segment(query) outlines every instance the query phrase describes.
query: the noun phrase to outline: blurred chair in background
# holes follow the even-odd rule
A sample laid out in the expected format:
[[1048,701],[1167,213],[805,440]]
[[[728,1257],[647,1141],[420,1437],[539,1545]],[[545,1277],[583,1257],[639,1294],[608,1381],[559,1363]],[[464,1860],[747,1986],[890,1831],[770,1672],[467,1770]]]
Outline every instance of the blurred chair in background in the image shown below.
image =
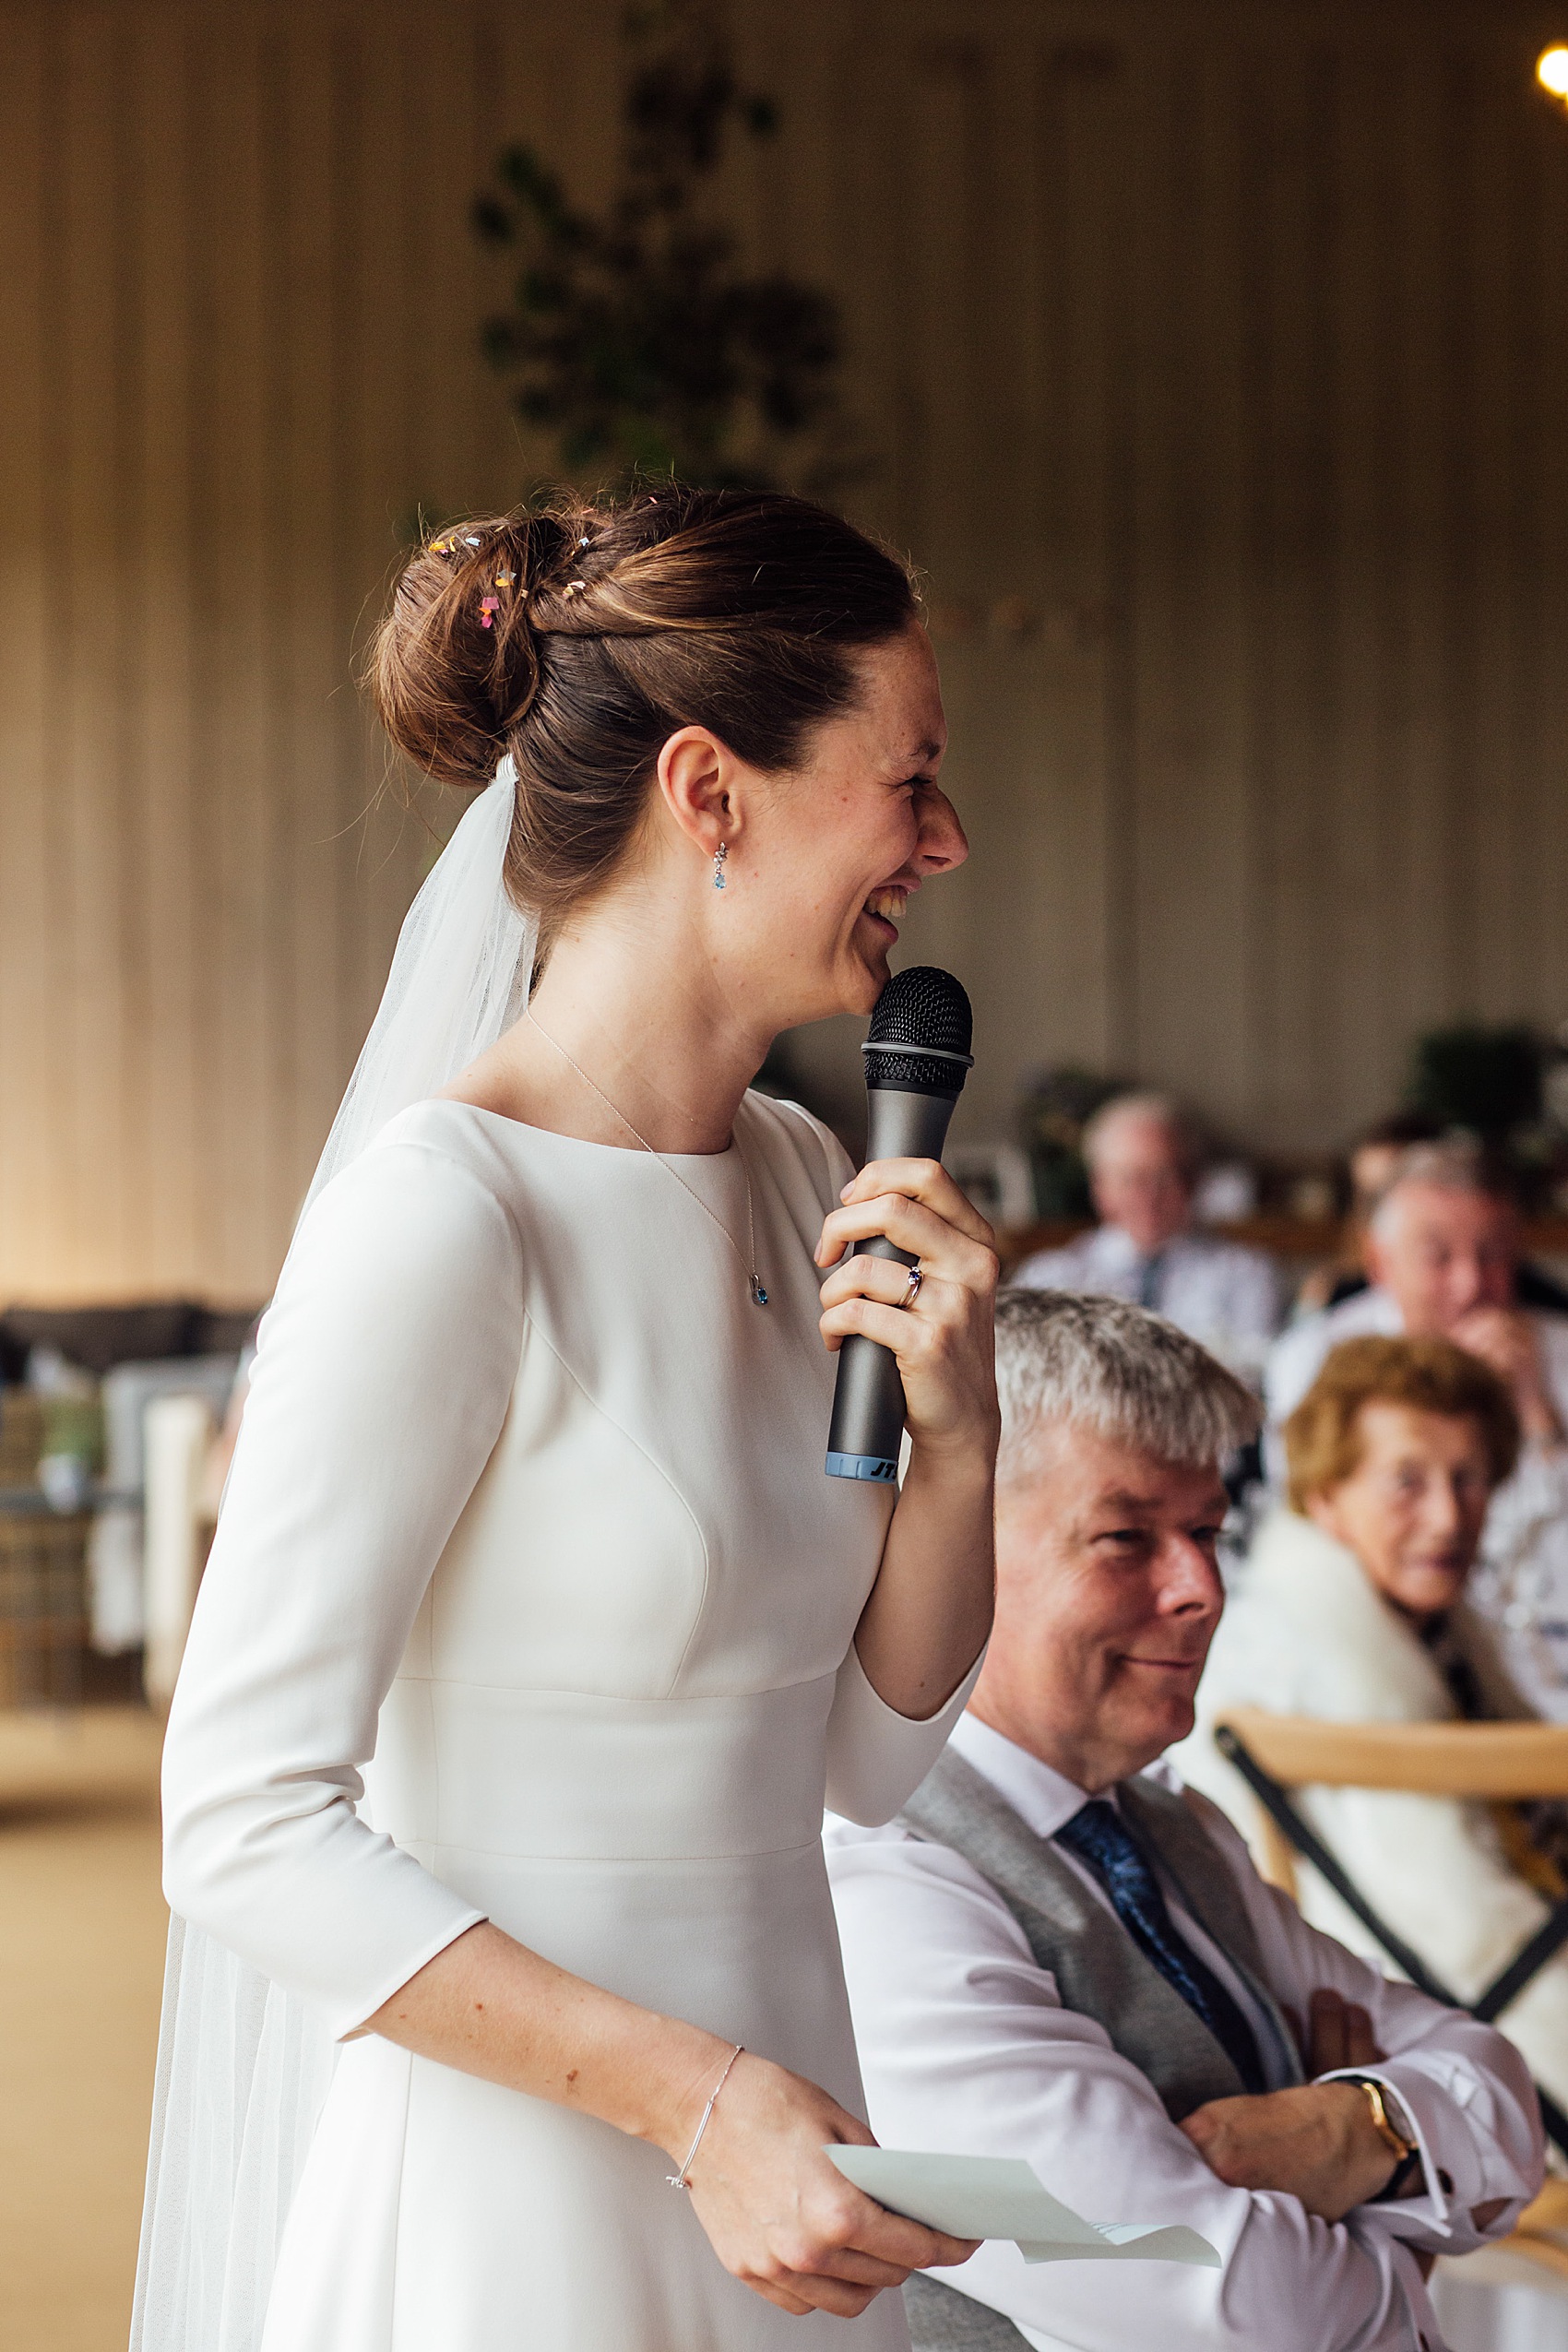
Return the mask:
[[106,1447],[105,1492],[95,1516],[89,1556],[93,1646],[108,1656],[136,1648],[146,1637],[144,1590],[147,1569],[148,1485],[148,1430],[153,1410],[164,1399],[195,1400],[208,1427],[223,1412],[235,1380],[236,1357],[227,1354],[119,1364],[106,1375],[101,1387]]
[[1088,1122],[1082,1143],[1100,1225],[1063,1248],[1040,1252],[1024,1261],[1009,1277],[1016,1287],[1114,1296],[1158,1313],[1196,1339],[1253,1387],[1260,1387],[1264,1365],[1282,1313],[1281,1283],[1274,1263],[1263,1253],[1194,1228],[1194,1200],[1203,1159],[1203,1145],[1192,1122],[1173,1100],[1158,1094],[1139,1092],[1114,1097]]
[[[223,1414],[234,1393],[242,1341],[255,1326],[251,1310],[229,1313],[177,1300],[143,1304],[10,1309],[0,1314],[0,1363],[7,1383],[0,1397],[0,1705],[75,1705],[86,1694],[131,1697],[148,1627],[149,1420],[161,1399],[191,1400],[206,1430]],[[158,1607],[169,1607],[172,1505],[164,1494]],[[153,1645],[163,1658],[170,1655],[171,1628],[166,1622]],[[198,1508],[188,1540],[205,1556]]]
[[146,1470],[146,1537],[144,1557],[145,1657],[144,1686],[150,1704],[165,1712],[172,1697],[200,1581],[211,1542],[250,1385],[259,1318],[253,1324],[221,1400],[187,1394],[163,1396],[148,1407],[145,1422]]
[[71,1706],[80,1702],[88,1632],[86,1554],[91,1518],[85,1510],[52,1507],[39,1484],[39,1466],[48,1441],[43,1397],[15,1384],[0,1393],[0,1711],[34,1705]]

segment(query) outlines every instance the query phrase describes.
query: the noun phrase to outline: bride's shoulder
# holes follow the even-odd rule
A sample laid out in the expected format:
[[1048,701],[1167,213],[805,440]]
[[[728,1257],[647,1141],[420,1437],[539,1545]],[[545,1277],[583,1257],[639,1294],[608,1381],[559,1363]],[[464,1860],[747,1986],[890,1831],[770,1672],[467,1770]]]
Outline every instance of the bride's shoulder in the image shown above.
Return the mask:
[[466,1289],[510,1277],[520,1262],[517,1168],[485,1122],[458,1102],[434,1099],[416,1104],[389,1122],[365,1150],[324,1188],[301,1223],[294,1253],[315,1259],[346,1253],[351,1260],[419,1268]]
[[790,1099],[764,1095],[753,1089],[744,1098],[747,1136],[778,1175],[797,1174],[809,1184],[824,1215],[837,1205],[839,1194],[855,1170],[847,1151],[831,1130],[801,1105]]
[[339,1409],[396,1433],[417,1424],[432,1380],[482,1417],[510,1392],[527,1310],[525,1261],[517,1221],[481,1151],[465,1146],[454,1123],[430,1121],[423,1106],[395,1120],[319,1192],[301,1218],[273,1299],[261,1324],[248,1429],[259,1407],[264,1425],[274,1408],[312,1411],[327,1425]]

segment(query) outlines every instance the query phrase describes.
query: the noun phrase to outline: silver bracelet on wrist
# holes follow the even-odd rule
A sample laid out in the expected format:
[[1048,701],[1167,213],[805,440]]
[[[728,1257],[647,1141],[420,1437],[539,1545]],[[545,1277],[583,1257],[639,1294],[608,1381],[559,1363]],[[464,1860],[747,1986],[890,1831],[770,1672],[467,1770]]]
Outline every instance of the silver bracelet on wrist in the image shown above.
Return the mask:
[[689,2189],[689,2173],[719,2097],[735,2062],[742,2053],[743,2046],[736,2044],[707,2103],[689,2150],[676,2175],[666,2176],[668,2185],[677,2189]]

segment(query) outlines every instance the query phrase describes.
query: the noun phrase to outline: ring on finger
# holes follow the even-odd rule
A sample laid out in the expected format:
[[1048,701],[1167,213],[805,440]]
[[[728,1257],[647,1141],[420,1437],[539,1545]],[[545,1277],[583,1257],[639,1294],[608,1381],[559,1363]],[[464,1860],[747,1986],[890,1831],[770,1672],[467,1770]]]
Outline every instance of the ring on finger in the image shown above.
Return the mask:
[[909,1267],[906,1290],[898,1303],[901,1311],[912,1308],[920,1293],[923,1280],[923,1269],[918,1262]]

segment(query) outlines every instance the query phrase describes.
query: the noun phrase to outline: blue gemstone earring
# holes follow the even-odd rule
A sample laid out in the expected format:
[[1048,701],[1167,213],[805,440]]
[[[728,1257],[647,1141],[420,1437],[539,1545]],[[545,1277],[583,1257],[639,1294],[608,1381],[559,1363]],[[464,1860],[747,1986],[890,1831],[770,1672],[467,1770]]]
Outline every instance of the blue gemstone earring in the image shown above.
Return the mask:
[[720,892],[726,887],[725,875],[725,867],[728,856],[728,844],[722,841],[715,852],[714,862],[713,887]]

